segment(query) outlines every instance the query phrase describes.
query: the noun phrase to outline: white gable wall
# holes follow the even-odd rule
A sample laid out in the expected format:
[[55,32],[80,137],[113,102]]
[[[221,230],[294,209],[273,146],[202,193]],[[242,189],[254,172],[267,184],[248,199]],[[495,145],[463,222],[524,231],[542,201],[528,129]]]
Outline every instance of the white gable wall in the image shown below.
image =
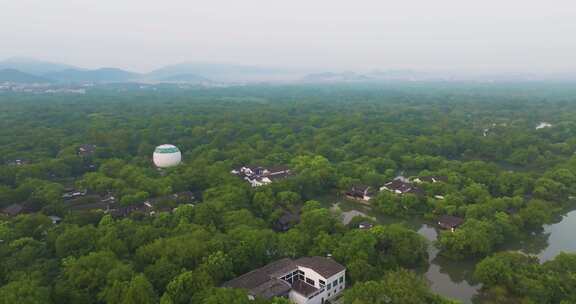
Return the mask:
[[[345,269],[339,273],[328,278],[324,277],[312,269],[310,268],[298,266],[298,270],[303,271],[305,278],[313,279],[314,283],[314,287],[321,289],[319,284],[319,280],[323,280],[325,282],[324,291],[310,299],[292,290],[289,296],[291,300],[295,303],[300,304],[322,304],[322,299],[327,300],[333,298],[341,293],[345,288]],[[333,284],[334,282],[338,282],[334,288]],[[342,278],[342,282],[340,284],[340,278]],[[327,288],[330,284],[330,289]]]

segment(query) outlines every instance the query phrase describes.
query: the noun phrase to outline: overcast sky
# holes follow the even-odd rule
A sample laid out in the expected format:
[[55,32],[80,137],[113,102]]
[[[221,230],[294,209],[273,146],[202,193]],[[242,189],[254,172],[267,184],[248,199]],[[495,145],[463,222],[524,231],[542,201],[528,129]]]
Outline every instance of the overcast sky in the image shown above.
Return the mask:
[[139,71],[146,71],[163,65],[184,62],[223,62],[277,66],[359,70],[409,68],[424,70],[514,71],[565,72],[576,71],[576,0],[339,0],[0,0],[0,59],[16,56],[31,57],[68,63],[85,67],[114,66]]

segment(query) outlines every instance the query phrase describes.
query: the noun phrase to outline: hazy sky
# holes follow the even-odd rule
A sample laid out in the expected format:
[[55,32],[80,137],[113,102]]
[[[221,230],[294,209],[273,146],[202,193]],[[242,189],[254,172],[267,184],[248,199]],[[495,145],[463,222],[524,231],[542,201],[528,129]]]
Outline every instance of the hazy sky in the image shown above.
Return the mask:
[[352,0],[130,0],[0,0],[0,59],[15,56],[33,57],[88,67],[115,66],[144,72],[162,65],[183,62],[224,62],[265,65],[359,70],[401,68],[489,71],[576,71],[576,0]]

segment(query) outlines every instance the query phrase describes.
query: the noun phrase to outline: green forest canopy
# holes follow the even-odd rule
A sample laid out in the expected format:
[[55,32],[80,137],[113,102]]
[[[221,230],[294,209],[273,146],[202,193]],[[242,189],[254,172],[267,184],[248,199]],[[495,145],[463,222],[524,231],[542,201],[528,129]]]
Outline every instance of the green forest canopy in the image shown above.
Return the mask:
[[[576,190],[576,92],[564,85],[400,85],[387,87],[345,86],[257,86],[185,91],[162,90],[145,94],[133,91],[94,90],[83,96],[0,95],[0,208],[19,203],[31,205],[39,213],[0,218],[0,304],[19,299],[24,303],[221,303],[228,298],[243,304],[242,291],[217,288],[222,282],[281,257],[330,254],[348,269],[349,281],[355,285],[344,296],[345,303],[374,303],[380,289],[388,290],[387,296],[408,303],[448,303],[445,299],[430,293],[425,283],[412,279],[413,273],[404,271],[427,264],[426,241],[414,231],[399,225],[379,226],[367,231],[344,226],[316,199],[326,194],[342,192],[359,183],[378,188],[401,172],[409,176],[439,175],[448,177],[447,182],[423,185],[426,196],[398,196],[383,191],[371,201],[374,211],[393,216],[433,219],[446,213],[464,218],[466,223],[454,233],[442,232],[437,245],[445,256],[452,259],[490,256],[498,246],[548,222],[569,207]],[[124,206],[142,204],[143,200],[184,191],[194,191],[200,200],[170,213],[162,212],[148,218],[137,214],[124,218],[113,218],[100,212],[71,212],[61,195],[70,185],[102,195],[112,192]],[[547,294],[525,291],[530,288],[508,278],[494,278],[484,266],[503,258],[495,255],[482,263],[476,274],[495,298],[531,300],[535,303],[558,303],[574,299],[574,288]],[[244,164],[287,165],[296,173],[290,178],[255,190],[229,171]],[[155,146],[166,143],[174,144],[182,151],[184,164],[161,173],[152,166],[151,156]],[[565,276],[555,264],[573,262],[564,255],[561,260],[545,266],[533,266],[530,261],[510,261],[527,265],[522,273],[529,277],[531,272]],[[285,233],[271,229],[285,211],[301,210],[300,222]],[[97,145],[91,157],[79,157],[76,149],[83,144]],[[64,222],[54,226],[48,215],[61,216]],[[540,122],[549,122],[553,127],[535,129]],[[575,278],[569,276],[564,282],[573,288]],[[547,281],[530,281],[538,286],[547,286]],[[12,164],[17,159],[28,162],[22,166]],[[285,303],[279,298],[266,303]]]

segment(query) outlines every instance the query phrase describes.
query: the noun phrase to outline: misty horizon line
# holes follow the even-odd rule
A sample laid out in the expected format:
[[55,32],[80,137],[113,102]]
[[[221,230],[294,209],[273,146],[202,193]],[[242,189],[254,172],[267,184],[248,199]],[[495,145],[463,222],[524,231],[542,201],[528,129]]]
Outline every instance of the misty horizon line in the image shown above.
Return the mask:
[[488,68],[484,69],[455,67],[440,68],[422,67],[385,67],[377,66],[370,68],[358,68],[333,66],[329,67],[296,65],[276,65],[250,62],[218,61],[186,60],[158,65],[154,68],[150,69],[144,69],[120,67],[113,64],[107,64],[93,65],[90,67],[83,65],[56,60],[29,56],[8,56],[0,59],[0,63],[33,63],[56,64],[66,66],[70,69],[86,71],[106,69],[116,69],[143,75],[150,74],[165,68],[186,65],[196,65],[249,68],[256,68],[272,70],[280,70],[277,72],[304,73],[357,73],[362,74],[384,72],[402,72],[425,73],[451,74],[455,76],[460,75],[528,75],[541,75],[545,76],[556,75],[576,75],[576,71],[568,70],[564,71],[552,70],[544,71],[537,68],[525,70],[509,69],[492,69]]

